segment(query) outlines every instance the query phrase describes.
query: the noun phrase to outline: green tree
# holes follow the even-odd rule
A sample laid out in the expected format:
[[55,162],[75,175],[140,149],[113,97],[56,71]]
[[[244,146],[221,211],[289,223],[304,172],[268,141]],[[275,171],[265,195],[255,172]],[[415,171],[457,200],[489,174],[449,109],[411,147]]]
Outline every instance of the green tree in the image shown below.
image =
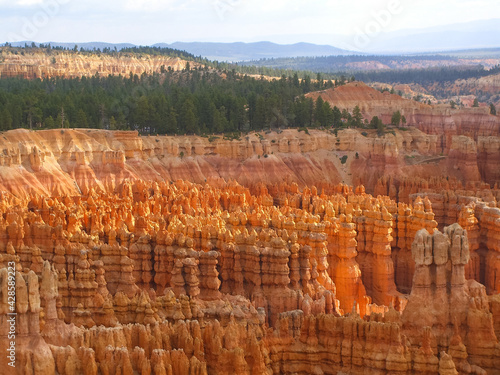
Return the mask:
[[250,125],[250,129],[254,130],[256,129],[255,116],[255,115],[257,96],[255,92],[251,92],[248,97],[247,99],[248,103],[248,117]]
[[165,133],[168,134],[176,134],[180,131],[178,129],[177,114],[174,108],[172,107],[171,106],[167,113],[165,120]]
[[383,135],[385,128],[385,127],[381,119],[378,118],[378,116],[373,116],[370,122],[370,127],[374,129],[377,129],[377,134],[379,135]]
[[129,128],[127,120],[123,112],[120,111],[116,119],[116,125],[118,129],[122,129],[124,130]]
[[473,103],[473,107],[479,107],[479,103],[477,98],[475,98]]
[[44,122],[44,126],[47,128],[52,129],[56,127],[55,124],[55,122],[52,116],[48,116],[50,117],[45,118]]
[[363,117],[360,110],[359,106],[356,105],[354,109],[353,110],[352,119],[352,123],[354,127],[362,127],[362,123]]
[[225,131],[228,127],[229,123],[226,116],[226,110],[224,106],[221,106],[219,109],[214,112],[213,117],[213,122],[214,126],[213,131],[216,133],[221,133]]
[[306,75],[302,82],[303,93],[307,93],[311,91],[311,79],[309,75]]
[[260,95],[259,95],[256,100],[254,116],[253,115],[254,126],[253,124],[254,129],[263,129],[267,124],[267,116],[266,101],[264,97]]
[[321,75],[321,73],[317,73],[317,79],[316,77],[318,88],[318,89],[322,89],[323,87],[323,79]]
[[79,111],[78,109],[77,115],[75,121],[75,127],[78,128],[88,128],[89,126],[86,114],[85,113],[81,108]]
[[135,107],[131,114],[132,123],[140,128],[144,128],[151,125],[150,106],[148,98],[144,95],[140,96],[135,103]]
[[342,118],[342,114],[340,110],[337,106],[334,106],[333,110],[332,111],[332,118],[334,127],[340,127]]
[[109,120],[109,129],[111,130],[115,130],[119,129],[117,127],[117,122],[114,116],[111,116]]
[[492,102],[490,105],[490,114],[495,115],[497,114],[495,105]]
[[320,95],[316,100],[314,111],[314,117],[315,125],[318,126],[324,126],[326,122],[326,116],[324,112],[324,108],[323,107],[324,101]]
[[195,113],[195,106],[191,97],[187,97],[184,101],[182,105],[179,117],[179,121],[180,129],[182,129],[184,134],[197,134],[198,130],[199,130],[197,120]]
[[347,127],[350,127],[352,122],[352,117],[348,110],[347,109],[343,109],[341,113],[341,118],[345,120],[346,120]]
[[399,126],[401,122],[401,114],[399,110],[394,112],[391,118],[391,124],[394,126]]
[[9,130],[12,128],[12,116],[11,116],[9,111],[5,108],[0,112],[0,131],[4,131]]
[[270,125],[272,129],[272,127],[277,128],[285,127],[288,125],[288,121],[286,117],[279,109],[275,107],[271,110]]
[[450,104],[452,109],[455,109],[456,107],[456,102],[452,100],[451,99]]

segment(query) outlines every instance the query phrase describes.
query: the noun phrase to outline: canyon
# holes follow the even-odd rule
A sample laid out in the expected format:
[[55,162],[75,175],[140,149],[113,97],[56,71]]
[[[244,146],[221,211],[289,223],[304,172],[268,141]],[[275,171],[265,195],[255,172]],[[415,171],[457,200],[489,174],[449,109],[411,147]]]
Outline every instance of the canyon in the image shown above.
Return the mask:
[[[311,94],[348,111],[358,105],[364,117],[378,116],[388,123],[393,112],[399,109],[408,122],[378,135],[375,129],[278,129],[231,136],[141,136],[137,132],[86,129],[14,130],[0,134],[0,353],[8,352],[9,272],[15,272],[16,320],[16,367],[12,374],[333,374],[499,374],[500,365],[500,161],[500,118],[478,108],[456,110],[414,102],[355,83]],[[8,369],[8,359],[1,355],[0,368]]]

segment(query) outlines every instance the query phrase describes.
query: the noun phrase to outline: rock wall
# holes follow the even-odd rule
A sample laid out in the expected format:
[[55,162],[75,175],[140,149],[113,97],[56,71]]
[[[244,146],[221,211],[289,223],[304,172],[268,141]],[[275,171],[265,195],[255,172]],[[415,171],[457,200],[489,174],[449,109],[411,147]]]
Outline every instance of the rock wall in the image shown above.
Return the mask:
[[[497,282],[492,259],[484,277],[488,288],[465,276],[474,273],[469,260],[473,242],[477,253],[485,240],[492,254],[497,254],[498,209],[476,199],[476,209],[469,205],[459,211],[459,219],[472,233],[479,232],[479,237],[468,239],[466,231],[456,224],[438,232],[430,200],[416,196],[412,204],[398,203],[386,196],[372,197],[360,186],[355,189],[343,184],[300,189],[298,184],[257,185],[251,190],[231,181],[214,180],[204,185],[179,180],[174,182],[126,181],[112,194],[90,188],[86,195],[50,197],[33,194],[21,199],[3,192],[0,198],[0,232],[1,348],[7,350],[8,262],[16,263],[17,335],[16,363],[20,373],[61,374],[141,373],[146,374],[274,374],[401,373],[494,373],[500,364],[500,346],[497,339],[499,312],[497,297],[486,295]],[[404,265],[409,251],[415,266]],[[6,357],[2,357],[0,367],[7,368]]]
[[[0,65],[0,77],[18,77],[29,79],[58,77],[73,78],[85,76],[89,77],[97,74],[105,76],[112,75],[128,76],[130,74],[136,75],[158,73],[163,69],[181,70],[185,69],[187,61],[177,58],[164,56],[140,55],[120,53],[115,56],[96,54],[77,54],[70,52],[54,51],[50,54],[39,52],[19,54],[15,54],[7,49],[0,49],[1,60]],[[193,67],[198,63],[190,62]]]
[[[110,192],[117,191],[126,179],[162,181],[188,180],[199,183],[216,178],[233,179],[250,188],[264,180],[268,185],[284,181],[295,182],[301,187],[337,184],[343,182],[352,185],[365,185],[368,192],[392,196],[387,187],[392,183],[399,185],[407,179],[416,178],[431,179],[438,175],[461,181],[485,181],[493,185],[499,178],[496,167],[498,153],[495,149],[495,137],[482,137],[478,144],[464,136],[455,136],[448,156],[438,155],[435,135],[428,136],[417,130],[399,131],[378,138],[370,129],[365,137],[358,130],[348,129],[340,130],[337,136],[331,131],[310,130],[310,135],[292,129],[265,134],[252,133],[235,140],[225,139],[221,136],[208,138],[190,136],[180,137],[159,136],[141,137],[135,132],[75,129],[50,130],[34,132],[22,129],[4,132],[0,156],[0,189],[22,197],[30,192],[47,195],[66,195],[87,194],[90,188]],[[347,155],[347,162],[342,165],[341,158]],[[379,185],[382,178],[385,188]]]

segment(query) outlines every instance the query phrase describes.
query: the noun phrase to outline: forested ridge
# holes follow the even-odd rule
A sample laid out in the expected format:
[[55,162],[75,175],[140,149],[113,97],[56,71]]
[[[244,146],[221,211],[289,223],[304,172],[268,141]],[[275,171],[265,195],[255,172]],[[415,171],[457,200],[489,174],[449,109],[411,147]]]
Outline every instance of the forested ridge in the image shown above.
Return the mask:
[[[197,69],[190,68],[177,72],[170,70],[150,75],[115,76],[66,79],[58,78],[27,80],[16,78],[5,78],[0,80],[0,131],[21,127],[32,128],[94,128],[139,130],[144,133],[165,134],[205,134],[235,132],[290,127],[342,125],[340,111],[321,100],[316,102],[304,97],[305,93],[334,86],[333,81],[313,80],[308,76],[301,80],[297,73],[272,80],[241,75],[233,71],[221,71],[206,67]],[[343,84],[345,80],[339,80],[336,85]]]
[[[248,71],[254,71],[265,68],[270,69],[309,70],[322,73],[326,75],[331,74],[350,76],[354,74],[358,80],[365,82],[402,83],[408,83],[427,84],[431,82],[439,83],[455,81],[459,79],[477,78],[500,73],[500,64],[490,69],[485,69],[482,65],[461,63],[457,57],[441,55],[388,56],[351,55],[349,56],[330,56],[264,59],[240,63]],[[450,65],[422,68],[400,68],[404,66],[418,65],[423,61],[434,61]],[[367,69],[364,64],[368,67],[375,62],[382,64],[385,69]]]

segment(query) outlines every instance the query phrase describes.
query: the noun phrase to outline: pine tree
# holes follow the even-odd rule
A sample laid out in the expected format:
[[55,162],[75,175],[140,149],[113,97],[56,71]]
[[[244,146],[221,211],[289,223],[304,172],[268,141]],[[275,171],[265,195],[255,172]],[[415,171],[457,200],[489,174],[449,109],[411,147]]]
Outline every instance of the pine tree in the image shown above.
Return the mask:
[[221,106],[219,109],[214,112],[213,117],[213,121],[214,127],[213,132],[218,133],[222,133],[228,129],[229,122],[228,121],[226,115],[226,110],[224,106]]
[[324,101],[321,96],[318,96],[318,97],[315,104],[314,113],[314,118],[315,126],[324,126],[324,125],[326,121],[325,116],[323,112],[323,107]]
[[399,110],[395,112],[394,112],[391,118],[391,124],[394,126],[399,126],[401,122],[401,114]]
[[197,134],[198,130],[199,130],[195,113],[195,107],[192,99],[189,97],[185,99],[183,104],[181,108],[179,123],[179,128],[183,130],[183,133],[188,134]]
[[6,107],[0,113],[0,131],[6,131],[11,129],[12,127],[12,117]]
[[55,128],[55,122],[52,116],[48,116],[44,121],[44,126],[49,129],[51,129]]
[[173,135],[178,133],[177,118],[177,114],[174,109],[175,108],[171,107],[168,112],[165,121],[165,133],[168,134]]
[[352,119],[352,123],[354,127],[362,127],[363,116],[362,115],[359,106],[355,106],[355,107],[353,110]]
[[111,130],[115,130],[119,129],[117,127],[117,122],[114,116],[111,116],[109,120],[109,129]]
[[256,103],[254,117],[254,129],[263,129],[267,124],[267,116],[266,101],[263,97],[259,95],[257,98]]
[[340,110],[337,106],[334,106],[333,110],[332,111],[333,121],[334,127],[340,127],[341,124],[342,114]]
[[490,105],[490,114],[495,115],[497,114],[495,105],[492,102]]
[[85,112],[81,109],[79,110],[78,110],[75,122],[75,127],[78,128],[88,128],[89,126]]

